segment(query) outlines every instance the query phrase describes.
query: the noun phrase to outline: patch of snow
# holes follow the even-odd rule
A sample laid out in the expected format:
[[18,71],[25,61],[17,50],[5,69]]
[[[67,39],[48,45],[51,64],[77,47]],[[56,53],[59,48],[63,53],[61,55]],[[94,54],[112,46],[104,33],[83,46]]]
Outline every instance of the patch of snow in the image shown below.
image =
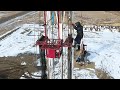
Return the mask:
[[37,66],[41,66],[40,59],[37,59],[36,63],[35,61],[36,65]]
[[41,71],[37,72],[32,73],[32,75],[36,75],[31,77],[33,78],[36,79],[41,79]]
[[21,65],[26,65],[26,62],[22,62]]
[[[33,46],[35,45],[38,38],[39,37],[34,35],[38,35],[40,32],[39,25],[37,24],[31,24],[33,25],[29,24],[24,24],[23,27],[22,27],[15,32],[14,32],[3,40],[0,41],[0,57],[7,56],[16,56],[20,53],[30,52],[35,53],[36,53],[36,48],[38,49],[38,47],[35,47]],[[29,32],[33,32],[30,34],[31,36],[28,35]],[[41,27],[43,27],[42,25]],[[35,36],[32,36],[33,35]]]
[[35,72],[30,75],[28,72],[24,72],[26,73],[24,74],[30,78],[24,77],[24,75],[23,75],[19,78],[22,79],[30,79],[28,78],[35,79],[41,79],[41,71],[37,71],[39,72]]
[[95,71],[91,69],[91,70],[84,69],[78,70],[80,69],[76,70],[75,71],[75,75],[74,73],[75,77],[74,75],[75,79],[98,79],[98,78],[95,73]]

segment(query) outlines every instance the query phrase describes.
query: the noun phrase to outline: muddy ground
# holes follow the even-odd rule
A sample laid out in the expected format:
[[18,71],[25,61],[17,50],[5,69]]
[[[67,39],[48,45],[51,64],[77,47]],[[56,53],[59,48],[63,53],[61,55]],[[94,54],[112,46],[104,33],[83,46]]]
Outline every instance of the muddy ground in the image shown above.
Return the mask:
[[29,55],[25,54],[27,55],[21,55],[14,57],[0,57],[0,78],[3,79],[18,79],[26,72],[32,73],[38,71],[39,69],[37,67],[36,59],[36,55]]
[[[13,57],[0,57],[0,78],[3,79],[18,79],[23,75],[25,71],[29,71],[31,73],[39,70],[36,68],[36,64],[34,63],[36,60],[36,56],[34,55],[19,55],[21,56]],[[99,12],[87,11],[77,11],[73,13],[75,14],[74,15],[73,22],[80,21],[85,25],[86,24],[97,24],[103,22],[101,23],[107,22],[111,23],[112,22],[116,23],[117,21],[117,24],[120,20],[120,15],[119,17],[120,13],[118,12],[107,12],[103,11]],[[26,23],[43,23],[43,19],[42,15],[43,15],[42,11],[38,12],[35,12],[27,15],[20,18],[18,18],[7,23],[3,23],[1,20],[2,23],[0,25],[0,35],[1,35],[15,28],[16,27]],[[103,71],[99,70],[97,70],[96,73],[97,74],[99,78],[104,79],[108,79],[112,77],[107,76],[106,72],[104,73]],[[14,10],[14,13],[10,11],[8,11],[9,15],[7,13],[6,16],[3,18],[8,17],[12,15],[14,15],[19,12],[15,12]],[[26,62],[27,64],[26,66],[22,65],[21,67],[21,64],[22,62]],[[0,12],[4,13],[1,11],[0,11]],[[8,22],[10,19],[9,17],[9,19]],[[11,13],[13,14],[10,14]],[[1,17],[2,19],[2,16]]]

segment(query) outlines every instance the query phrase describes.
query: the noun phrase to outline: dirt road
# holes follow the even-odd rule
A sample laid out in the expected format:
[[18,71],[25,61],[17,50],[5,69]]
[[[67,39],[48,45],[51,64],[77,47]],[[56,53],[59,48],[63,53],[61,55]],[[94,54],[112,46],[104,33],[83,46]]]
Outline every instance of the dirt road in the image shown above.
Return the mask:
[[1,20],[0,29],[0,35],[1,35],[15,28],[20,26],[21,25],[29,23],[38,23],[40,21],[39,16],[39,12],[31,11],[32,12],[28,11],[23,11],[25,12],[21,12],[17,13],[17,16],[16,14],[12,16],[9,16],[5,18],[1,18],[0,22]]
[[20,12],[14,12],[13,10],[13,12],[7,15],[1,17],[0,20],[0,24],[7,21],[17,17],[25,14],[31,12],[29,11],[20,11],[22,12],[18,11]]

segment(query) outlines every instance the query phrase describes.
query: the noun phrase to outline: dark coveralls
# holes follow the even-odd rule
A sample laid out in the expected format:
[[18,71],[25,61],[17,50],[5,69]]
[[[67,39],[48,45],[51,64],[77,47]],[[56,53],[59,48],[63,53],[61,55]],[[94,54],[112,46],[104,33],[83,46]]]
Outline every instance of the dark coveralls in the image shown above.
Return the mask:
[[76,45],[77,43],[78,45],[78,50],[80,50],[80,44],[81,40],[83,37],[83,26],[79,23],[81,22],[76,22],[75,25],[73,23],[73,27],[76,31],[77,29],[77,35],[75,39],[75,47]]

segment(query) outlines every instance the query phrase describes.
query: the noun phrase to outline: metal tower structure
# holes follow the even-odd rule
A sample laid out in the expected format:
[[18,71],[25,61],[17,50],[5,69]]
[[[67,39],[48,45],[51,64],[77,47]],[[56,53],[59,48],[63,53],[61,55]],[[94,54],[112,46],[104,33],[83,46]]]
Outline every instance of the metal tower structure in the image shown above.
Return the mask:
[[[72,24],[71,26],[72,20],[72,11],[44,11],[44,24],[45,34],[35,42],[37,43],[35,44],[39,45],[40,56],[42,69],[42,79],[47,79],[48,75],[47,77],[46,71],[47,67],[46,63],[47,61],[45,60],[49,59],[50,61],[50,59],[54,61],[54,58],[58,58],[58,60],[61,56],[62,57],[63,50],[63,47],[68,47],[68,79],[71,79],[72,77],[72,45],[73,41],[72,34]],[[63,22],[64,18],[65,14],[64,16],[65,12],[67,16],[68,33],[68,37],[66,38],[67,39],[63,38]],[[57,26],[57,35],[56,37],[58,38],[54,38],[52,34],[53,30],[53,26],[56,22]],[[51,23],[49,23],[50,28],[52,25],[52,30],[48,30],[47,27],[48,23],[47,23],[50,19]],[[63,74],[63,61],[64,59],[62,58],[62,72]],[[54,18],[55,16],[55,12],[56,14],[56,19]],[[62,74],[62,79],[63,79],[63,75]],[[53,65],[54,67],[54,63],[53,61]]]

